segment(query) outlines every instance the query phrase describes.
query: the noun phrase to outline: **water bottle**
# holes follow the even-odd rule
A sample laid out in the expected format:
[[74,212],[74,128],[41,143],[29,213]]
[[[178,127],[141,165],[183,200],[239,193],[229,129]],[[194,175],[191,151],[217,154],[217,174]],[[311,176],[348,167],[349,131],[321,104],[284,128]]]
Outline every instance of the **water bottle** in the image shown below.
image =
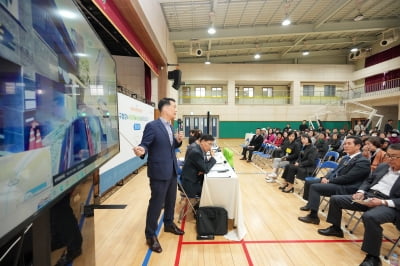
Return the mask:
[[390,256],[389,261],[391,266],[398,266],[399,264],[398,255],[395,253],[394,253]]

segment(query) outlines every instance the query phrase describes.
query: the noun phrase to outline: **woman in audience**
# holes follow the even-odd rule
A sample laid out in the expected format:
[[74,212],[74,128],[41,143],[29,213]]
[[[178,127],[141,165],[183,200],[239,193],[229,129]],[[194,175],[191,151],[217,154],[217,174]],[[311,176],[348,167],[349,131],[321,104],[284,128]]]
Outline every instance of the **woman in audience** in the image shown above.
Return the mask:
[[273,152],[272,156],[274,157],[273,162],[273,168],[271,173],[267,174],[266,181],[270,183],[276,182],[278,169],[284,167],[289,164],[293,164],[297,159],[300,151],[300,147],[295,140],[297,137],[297,132],[291,131],[288,136],[280,147]]
[[294,181],[296,177],[299,179],[303,179],[308,176],[312,174],[316,167],[316,160],[318,156],[318,153],[316,149],[312,144],[310,136],[306,135],[302,135],[301,138],[302,145],[303,145],[298,158],[294,164],[290,164],[286,165],[282,177],[286,180],[280,188],[283,192],[287,193],[294,192]]
[[276,137],[273,144],[277,147],[280,147],[282,144],[284,140],[284,138],[282,132],[278,132],[277,134],[276,132]]
[[329,145],[330,150],[338,152],[339,147],[340,149],[341,144],[341,140],[339,138],[337,133],[333,133],[331,136],[331,137],[328,142],[328,147]]
[[386,152],[380,149],[382,143],[380,138],[378,137],[369,137],[365,142],[365,144],[362,149],[362,155],[370,160],[371,164],[371,171],[374,171],[380,163],[389,161],[387,160],[389,159],[385,156]]

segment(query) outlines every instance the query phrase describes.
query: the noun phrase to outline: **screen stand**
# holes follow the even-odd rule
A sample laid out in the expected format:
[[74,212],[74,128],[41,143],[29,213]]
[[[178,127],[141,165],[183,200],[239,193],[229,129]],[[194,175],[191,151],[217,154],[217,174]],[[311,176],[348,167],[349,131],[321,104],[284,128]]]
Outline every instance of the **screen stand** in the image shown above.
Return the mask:
[[51,245],[50,212],[50,208],[45,208],[41,214],[34,220],[32,228],[33,246],[33,265],[51,265]]

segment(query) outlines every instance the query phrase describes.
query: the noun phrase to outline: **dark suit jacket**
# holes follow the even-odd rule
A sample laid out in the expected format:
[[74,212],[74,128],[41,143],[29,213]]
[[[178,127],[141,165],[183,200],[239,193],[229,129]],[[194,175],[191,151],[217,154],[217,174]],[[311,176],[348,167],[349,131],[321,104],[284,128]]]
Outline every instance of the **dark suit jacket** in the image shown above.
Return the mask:
[[196,195],[200,194],[203,182],[204,177],[204,173],[208,173],[213,166],[214,166],[216,162],[215,158],[211,157],[210,160],[205,160],[204,154],[199,145],[195,145],[192,149],[185,160],[183,167],[181,176],[182,180],[182,184],[185,190],[189,197],[192,197]]
[[261,135],[254,135],[251,140],[249,144],[249,146],[254,146],[254,151],[258,151],[260,148],[263,142],[263,136]]
[[345,194],[352,193],[357,190],[357,189],[362,183],[366,179],[367,179],[370,173],[370,164],[369,160],[360,154],[358,154],[344,165],[344,161],[341,160],[337,168],[325,177],[329,179],[329,183],[336,184],[342,187],[336,190],[338,194]]
[[[359,188],[359,189],[364,191],[367,192],[371,189],[371,187],[378,183],[382,178],[387,173],[389,169],[389,165],[386,163],[382,163],[377,167],[375,171],[371,172],[370,177],[365,180]],[[393,201],[395,205],[395,209],[397,210],[397,215],[395,223],[396,227],[400,230],[400,178],[398,178],[391,189],[389,195],[389,199]]]
[[[148,156],[147,169],[148,177],[157,180],[167,180],[174,176],[176,177],[178,174],[178,168],[176,156],[175,151],[176,148],[180,147],[182,143],[178,143],[174,136],[173,138],[173,142],[171,146],[168,133],[165,127],[160,119],[157,119],[146,124],[143,134],[142,140],[139,146],[143,146]],[[174,131],[171,125],[172,133]]]

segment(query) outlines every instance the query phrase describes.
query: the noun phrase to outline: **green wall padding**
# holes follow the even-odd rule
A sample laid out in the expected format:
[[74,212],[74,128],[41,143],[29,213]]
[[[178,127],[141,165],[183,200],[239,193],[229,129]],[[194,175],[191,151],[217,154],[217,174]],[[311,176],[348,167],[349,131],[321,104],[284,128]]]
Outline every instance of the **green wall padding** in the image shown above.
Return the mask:
[[[219,126],[219,138],[244,138],[245,134],[251,132],[255,133],[256,128],[270,127],[273,128],[280,128],[281,130],[289,123],[292,129],[298,130],[299,126],[302,122],[302,121],[256,121],[220,121]],[[342,128],[349,129],[350,127],[350,121],[323,121],[323,126],[329,129],[338,128],[338,129]],[[316,123],[313,124],[316,126]]]

